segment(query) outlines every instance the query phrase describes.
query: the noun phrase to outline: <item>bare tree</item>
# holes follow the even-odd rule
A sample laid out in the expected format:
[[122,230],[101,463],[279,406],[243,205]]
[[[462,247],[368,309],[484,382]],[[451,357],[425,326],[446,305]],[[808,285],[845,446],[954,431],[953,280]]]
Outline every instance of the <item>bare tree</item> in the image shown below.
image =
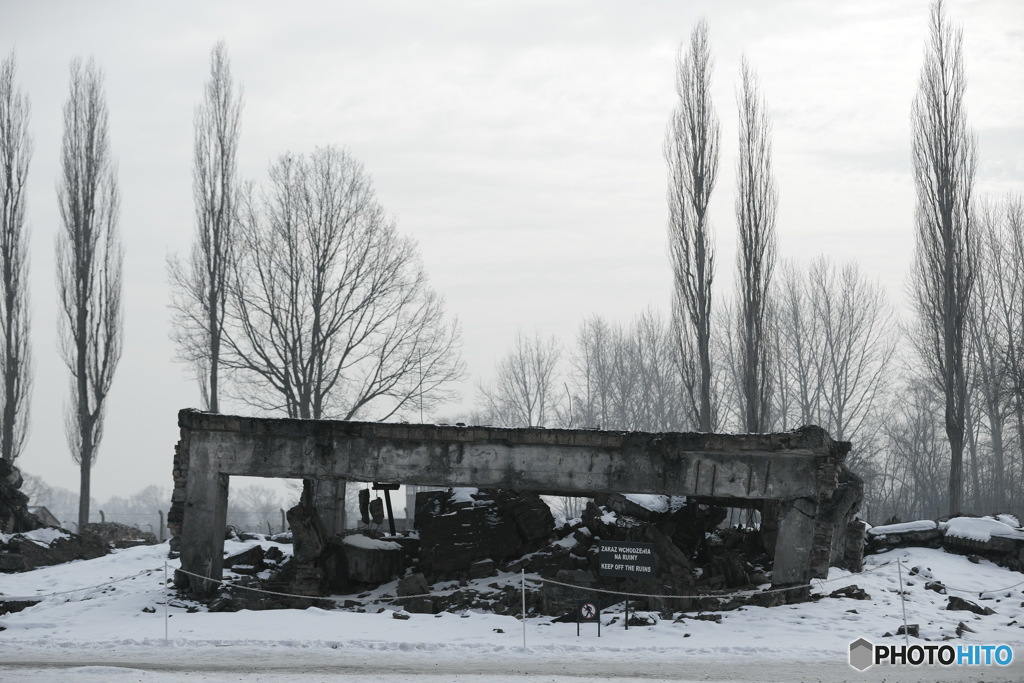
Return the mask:
[[675,371],[676,363],[675,344],[679,341],[670,328],[654,310],[644,310],[630,325],[611,325],[597,315],[584,320],[577,335],[577,346],[572,355],[566,386],[571,406],[563,415],[571,414],[573,420],[563,419],[562,425],[650,431],[675,431],[693,426],[697,420],[686,408],[679,374]]
[[709,200],[717,178],[720,134],[719,122],[711,102],[710,92],[713,61],[710,54],[707,23],[702,18],[693,30],[688,51],[677,56],[676,87],[679,102],[670,120],[664,148],[669,171],[669,236],[674,275],[673,307],[681,354],[697,356],[695,362],[682,363],[681,368],[693,370],[684,374],[684,380],[691,388],[698,430],[708,432],[712,430],[712,376],[710,343],[712,307],[711,289],[714,275],[714,247],[708,214]]
[[166,510],[169,499],[169,493],[165,488],[154,485],[150,485],[133,493],[126,497],[115,496],[105,501],[93,503],[103,512],[103,518],[109,522],[113,521],[135,527],[144,531],[148,530],[156,536],[160,537],[160,510]]
[[916,220],[916,245],[912,281],[918,315],[922,318],[928,348],[924,358],[943,397],[945,431],[950,444],[949,514],[959,513],[961,508],[965,412],[968,384],[964,358],[968,316],[975,273],[975,250],[971,209],[976,161],[976,139],[967,124],[964,97],[967,82],[963,67],[961,30],[955,30],[946,18],[941,0],[931,6],[929,27],[930,33],[918,88],[911,115],[913,168],[917,197]]
[[716,421],[721,429],[744,430],[744,410],[742,396],[742,365],[739,336],[741,332],[737,323],[737,315],[733,302],[726,300],[718,302],[713,311],[713,325],[716,332],[712,336],[714,353],[721,361],[713,366],[715,381],[718,391],[718,407],[719,415]]
[[28,131],[30,108],[28,97],[15,85],[16,59],[13,51],[0,65],[0,273],[3,295],[0,300],[0,374],[3,384],[0,396],[0,458],[13,462],[21,453],[27,436],[32,377],[32,365],[30,345],[30,315],[28,291],[28,231],[25,223],[26,201],[26,185],[33,144]]
[[739,247],[737,253],[739,304],[738,308],[741,393],[743,404],[743,428],[749,432],[763,432],[768,428],[771,391],[769,319],[768,314],[770,287],[776,260],[776,219],[778,196],[772,169],[771,128],[766,103],[758,90],[757,78],[745,58],[741,64],[741,90],[738,96],[739,119],[739,158],[737,164],[737,194],[735,204],[739,234]]
[[629,430],[640,430],[640,406],[636,399],[643,388],[640,377],[640,358],[632,347],[630,331],[619,323],[613,329],[610,363],[610,390],[612,423],[608,426],[616,429]]
[[568,383],[571,387],[569,404],[563,424],[567,427],[611,428],[611,403],[610,388],[612,332],[611,326],[597,313],[582,321],[577,334],[576,347],[570,357],[570,374]]
[[257,408],[294,417],[354,419],[374,405],[379,420],[422,405],[427,409],[451,397],[450,385],[463,375],[457,323],[446,319],[443,299],[429,287],[414,241],[400,234],[377,200],[372,184],[361,163],[340,148],[318,148],[310,157],[285,155],[271,165],[269,188],[259,196],[251,186],[242,195],[238,242],[230,284],[224,338],[224,365],[231,370],[233,386],[240,399]]
[[77,514],[79,503],[78,493],[62,487],[54,487],[47,484],[43,478],[30,474],[24,473],[24,482],[20,490],[30,498],[30,505],[37,506],[45,506],[66,528],[71,529],[73,524],[69,521]]
[[[977,386],[981,395],[993,454],[993,504],[1001,507],[1018,501],[1021,489],[1016,478],[1024,473],[1024,345],[1024,211],[1024,197],[1013,195],[996,205],[984,204],[978,214],[978,236],[979,260],[969,320],[974,361],[972,384]],[[1011,448],[1015,431],[1018,448]],[[1012,450],[1017,452],[1017,463],[1013,463]],[[1014,418],[1011,426],[1009,416]]]
[[58,292],[62,314],[59,318],[59,348],[64,361],[71,373],[71,395],[65,418],[66,433],[74,460],[80,465],[81,478],[78,525],[88,524],[91,472],[102,438],[105,403],[122,350],[122,274],[123,252],[117,230],[119,202],[115,163],[110,155],[108,133],[108,112],[104,93],[102,72],[92,58],[85,66],[77,59],[71,63],[69,97],[64,107],[64,129],[60,175],[57,191],[62,224],[56,242]]
[[776,409],[779,427],[784,430],[807,424],[821,424],[821,419],[823,342],[819,320],[814,314],[814,306],[805,271],[792,261],[784,261],[773,297],[778,324],[773,326],[773,362],[775,367]]
[[560,344],[555,337],[543,338],[537,332],[531,338],[518,331],[513,347],[497,366],[497,375],[492,385],[481,385],[480,390],[482,408],[487,420],[500,426],[513,427],[544,426],[555,417],[560,388],[557,383],[557,369],[561,354]]
[[858,439],[870,440],[879,422],[876,408],[890,384],[891,366],[898,338],[894,315],[880,284],[870,282],[853,262],[838,268],[829,259],[822,257],[812,263],[808,276],[814,318],[821,337],[821,367],[819,374],[822,390],[822,417],[817,421],[839,440]]
[[805,270],[791,261],[783,263],[773,296],[774,314],[772,359],[775,370],[775,424],[785,430],[804,424],[818,424],[840,439],[853,441],[854,446],[847,463],[864,478],[868,504],[878,507],[886,466],[880,443],[889,436],[882,430],[892,409],[888,400],[895,355],[900,337],[892,309],[880,285],[868,281],[853,263],[838,267],[826,257],[818,257]]
[[[1010,409],[1010,401],[1006,400],[1012,388],[1013,376],[1007,362],[1016,345],[1010,340],[1010,331],[1004,323],[1014,320],[1012,312],[1009,318],[1002,316],[1000,304],[1008,290],[1014,289],[1011,283],[1018,277],[1018,266],[1012,262],[1013,245],[1003,226],[999,210],[993,203],[985,203],[978,213],[978,234],[979,260],[976,275],[974,296],[968,319],[970,339],[971,380],[981,399],[981,412],[987,423],[993,459],[993,479],[987,499],[998,510],[1003,510],[1006,502],[1004,425]],[[979,472],[973,471],[976,505],[980,503]]]
[[676,365],[671,329],[654,309],[647,309],[641,313],[631,326],[628,345],[637,358],[635,365],[639,378],[639,390],[634,398],[638,408],[636,429],[653,432],[678,431],[695,426],[696,419],[691,419],[684,409],[684,395],[678,374],[672,370]]
[[172,288],[172,307],[175,313],[172,337],[177,343],[179,357],[193,366],[206,410],[219,413],[219,395],[221,350],[229,275],[236,238],[236,209],[238,190],[236,175],[242,96],[234,89],[225,41],[218,41],[210,53],[210,80],[205,84],[203,101],[196,107],[194,119],[193,174],[193,191],[196,217],[195,238],[189,261],[184,264],[176,255],[168,258],[168,270]]
[[999,291],[1000,317],[1006,334],[1004,360],[1009,376],[1010,388],[1009,397],[1015,419],[1017,438],[1017,467],[1007,467],[1006,478],[1007,503],[1020,505],[1023,488],[1017,482],[1019,477],[1024,479],[1024,196],[1018,194],[1007,198],[1002,214],[1003,234],[1000,266]]
[[949,460],[948,444],[941,437],[941,398],[936,394],[933,383],[911,377],[904,387],[898,392],[893,411],[885,424],[886,444],[884,451],[890,455],[891,461],[888,476],[897,482],[895,488],[890,492],[889,513],[907,513],[913,518],[937,517],[941,506],[946,502],[943,487],[944,472],[948,470]]

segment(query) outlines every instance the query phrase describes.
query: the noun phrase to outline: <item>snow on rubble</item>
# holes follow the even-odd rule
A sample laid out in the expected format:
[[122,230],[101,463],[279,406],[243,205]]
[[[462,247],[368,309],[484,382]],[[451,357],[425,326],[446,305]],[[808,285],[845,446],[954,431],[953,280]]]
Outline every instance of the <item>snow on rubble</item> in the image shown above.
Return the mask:
[[[310,673],[319,680],[405,680],[414,675],[422,681],[520,681],[532,667],[548,681],[591,679],[677,680],[684,670],[696,679],[735,680],[870,680],[847,666],[848,644],[862,637],[879,644],[901,644],[903,617],[918,629],[910,643],[1006,644],[1014,648],[1017,660],[1009,670],[982,670],[986,681],[1024,681],[1024,575],[966,551],[943,547],[931,539],[928,547],[893,547],[865,556],[861,574],[831,568],[827,579],[812,581],[813,601],[768,608],[749,605],[716,613],[639,611],[630,630],[623,629],[624,602],[604,608],[600,640],[592,623],[581,627],[532,613],[526,620],[466,606],[437,614],[408,611],[396,602],[397,580],[354,595],[338,595],[307,609],[213,612],[204,604],[178,597],[164,582],[172,579],[180,561],[167,559],[168,544],[119,549],[107,556],[0,576],[0,611],[17,598],[30,606],[0,616],[0,680],[50,681],[57,667],[70,678],[90,682],[128,675],[134,680],[171,681],[195,670],[216,683],[259,672],[262,680],[292,680]],[[1011,516],[925,521],[873,528],[877,538],[914,534],[962,534],[971,541],[1021,534]],[[498,570],[487,578],[437,582],[428,589],[438,597],[459,590],[512,593],[517,606],[520,586],[538,591],[542,576]],[[260,537],[225,541],[225,553],[231,557],[255,547],[288,555],[292,546]],[[961,672],[918,669],[899,672],[899,680],[970,680]],[[673,506],[673,499],[639,496],[629,502],[642,507]],[[360,546],[384,542],[352,534],[344,542]],[[264,676],[289,661],[289,675]],[[249,578],[226,569],[225,576],[232,581]]]
[[[955,637],[959,624],[971,625],[957,642],[1008,644],[1024,654],[1024,576],[981,559],[976,565],[965,557],[932,548],[901,548],[865,558],[865,572],[858,574],[832,568],[827,580],[812,582],[817,601],[772,608],[746,607],[722,613],[720,622],[698,619],[696,613],[673,614],[643,613],[651,625],[622,629],[622,603],[605,610],[600,642],[592,626],[577,637],[575,623],[554,623],[551,617],[532,616],[526,620],[527,651],[522,651],[523,627],[520,619],[470,609],[435,615],[406,613],[407,619],[393,619],[396,582],[382,585],[365,598],[365,612],[320,608],[209,613],[205,606],[167,594],[163,578],[179,566],[178,560],[166,560],[167,544],[114,551],[110,556],[3,576],[0,591],[7,596],[37,596],[42,602],[23,611],[0,616],[1,678],[5,659],[37,656],[64,657],[74,653],[130,652],[164,646],[165,627],[169,659],[226,647],[255,647],[281,650],[412,653],[427,665],[434,657],[526,657],[530,653],[594,659],[615,666],[629,660],[675,661],[681,657],[784,660],[796,658],[845,666],[849,643],[862,636],[881,643],[903,623],[898,563],[902,563],[908,622],[920,624],[920,638],[936,641]],[[929,581],[939,581],[949,590],[993,609],[990,616],[948,610],[948,596],[924,587]],[[518,586],[523,577],[505,572],[478,582]],[[866,593],[866,600],[830,596],[834,591],[854,584]],[[257,542],[227,541],[227,552],[239,553]]]
[[9,542],[16,537],[29,540],[40,546],[47,546],[52,545],[56,540],[70,538],[70,534],[59,529],[50,527],[46,527],[17,534],[5,535],[0,533],[0,545],[5,544]]

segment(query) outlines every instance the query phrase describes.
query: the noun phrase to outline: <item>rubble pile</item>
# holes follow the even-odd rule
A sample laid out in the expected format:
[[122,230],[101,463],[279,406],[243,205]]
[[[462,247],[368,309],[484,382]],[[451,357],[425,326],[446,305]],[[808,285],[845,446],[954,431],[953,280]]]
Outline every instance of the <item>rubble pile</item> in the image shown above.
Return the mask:
[[28,511],[28,497],[20,490],[23,480],[20,470],[7,460],[0,459],[0,573],[21,572],[80,559],[91,559],[102,556],[110,552],[109,546],[104,539],[87,531],[76,535],[60,528],[46,526]]
[[10,461],[0,458],[0,534],[10,534],[30,531],[44,526],[28,509],[29,498],[20,490],[23,480],[20,470]]
[[48,527],[44,527],[30,531],[8,535],[0,534],[0,572],[18,572],[29,571],[38,567],[54,565],[77,560],[93,559],[110,553],[110,545],[97,535],[90,533],[74,534],[65,530]]
[[[553,530],[550,511],[538,496],[457,488],[451,492],[418,494],[416,519],[421,543],[418,568],[430,582],[486,576],[481,567],[494,565],[494,569],[511,572],[524,571],[568,583],[585,583],[609,589],[656,594],[689,594],[702,591],[753,588],[768,581],[767,571],[770,561],[759,532],[751,529],[718,529],[728,513],[724,507],[669,496],[609,494],[587,504],[580,518]],[[598,551],[600,541],[652,542],[656,564],[652,579],[608,579],[600,577]]]
[[[631,600],[635,609],[668,612],[733,609],[746,604],[769,606],[806,598],[805,591],[796,588],[792,593],[759,591],[770,581],[771,559],[757,528],[720,528],[729,511],[721,506],[682,497],[607,495],[587,503],[581,517],[556,528],[549,508],[539,495],[467,488],[417,494],[415,533],[394,537],[364,530],[347,532],[328,539],[320,538],[316,522],[293,525],[292,536],[297,539],[295,556],[268,562],[261,551],[224,560],[237,587],[250,586],[311,596],[301,606],[316,604],[315,595],[352,595],[341,607],[358,611],[368,608],[370,592],[397,579],[391,600],[408,612],[419,613],[483,609],[501,614],[518,614],[522,607],[516,574],[528,574],[527,609],[555,616],[571,611],[584,594],[568,586],[591,587],[653,596]],[[650,578],[606,578],[599,571],[600,541],[641,542],[653,544],[654,570]],[[228,586],[211,602],[210,609],[252,609],[299,606],[293,598],[255,598],[251,592]],[[601,603],[621,602],[623,598],[609,595]],[[289,518],[300,522],[298,511],[289,511]],[[684,599],[658,597],[673,595],[696,596]],[[540,581],[544,578],[570,586]]]
[[[773,593],[740,598],[732,595],[739,590],[754,590],[769,581],[771,562],[759,530],[739,527],[719,528],[729,514],[724,507],[683,498],[651,495],[637,496],[610,494],[587,504],[581,518],[560,530],[561,540],[512,566],[564,583],[652,596],[635,600],[637,608],[666,612],[699,609],[733,609],[743,604],[780,604],[786,601],[786,593]],[[601,541],[645,542],[653,544],[654,570],[651,578],[605,578],[599,572],[599,549]],[[571,610],[580,596],[580,591],[546,583],[542,592],[544,613],[556,614]],[[659,594],[703,596],[685,599],[658,598]],[[617,597],[609,596],[608,602],[622,601]]]
[[143,531],[136,527],[114,522],[104,522],[102,523],[91,523],[85,526],[82,530],[98,536],[115,548],[127,548],[142,545],[154,545],[158,543],[156,536],[151,532]]
[[554,538],[554,519],[547,504],[537,495],[502,491],[483,491],[473,488],[462,488],[451,491],[417,493],[416,512],[416,528],[420,534],[419,569],[431,583],[454,578],[480,578],[494,574],[496,565],[541,549]]

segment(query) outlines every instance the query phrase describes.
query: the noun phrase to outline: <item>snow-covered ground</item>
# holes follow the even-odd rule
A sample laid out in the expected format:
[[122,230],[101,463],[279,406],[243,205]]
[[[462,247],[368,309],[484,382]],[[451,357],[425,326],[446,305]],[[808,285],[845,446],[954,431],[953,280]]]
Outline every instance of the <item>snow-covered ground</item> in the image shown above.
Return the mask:
[[[606,611],[600,639],[595,624],[584,624],[578,638],[575,624],[552,623],[550,618],[530,617],[524,626],[515,618],[477,612],[393,618],[396,608],[381,600],[364,613],[318,609],[228,613],[188,612],[189,603],[165,599],[164,574],[179,565],[166,559],[167,545],[122,550],[103,558],[0,576],[0,591],[6,598],[51,595],[36,606],[0,618],[0,681],[149,681],[324,680],[510,681],[525,678],[550,681],[604,680],[925,681],[1024,681],[1024,576],[983,560],[976,565],[961,556],[930,549],[902,549],[868,557],[864,574],[832,570],[826,582],[815,582],[815,592],[824,595],[853,583],[866,590],[871,599],[824,598],[816,602],[771,608],[749,608],[723,613],[721,623],[684,618],[680,621],[658,619],[654,626],[623,629],[620,610]],[[862,637],[877,643],[901,644],[903,636],[883,638],[885,632],[895,633],[903,620],[897,559],[903,563],[907,622],[921,626],[919,644],[952,636],[951,644],[1006,644],[1014,648],[1014,663],[1008,667],[875,666],[862,673],[848,666],[849,643]],[[992,608],[996,614],[979,616],[967,611],[946,611],[947,597],[923,586],[934,579],[947,585],[950,593]],[[975,631],[957,639],[955,632],[961,621]],[[225,549],[234,554],[250,544],[228,542]],[[520,576],[504,574],[497,581],[518,584]],[[370,597],[396,592],[392,583]]]

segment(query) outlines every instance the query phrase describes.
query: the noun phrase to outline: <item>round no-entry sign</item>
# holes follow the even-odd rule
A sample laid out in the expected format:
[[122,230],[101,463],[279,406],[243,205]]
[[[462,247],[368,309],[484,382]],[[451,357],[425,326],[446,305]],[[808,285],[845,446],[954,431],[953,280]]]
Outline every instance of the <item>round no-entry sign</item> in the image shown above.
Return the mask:
[[598,620],[599,610],[597,605],[595,602],[587,601],[578,603],[578,620],[584,622]]

